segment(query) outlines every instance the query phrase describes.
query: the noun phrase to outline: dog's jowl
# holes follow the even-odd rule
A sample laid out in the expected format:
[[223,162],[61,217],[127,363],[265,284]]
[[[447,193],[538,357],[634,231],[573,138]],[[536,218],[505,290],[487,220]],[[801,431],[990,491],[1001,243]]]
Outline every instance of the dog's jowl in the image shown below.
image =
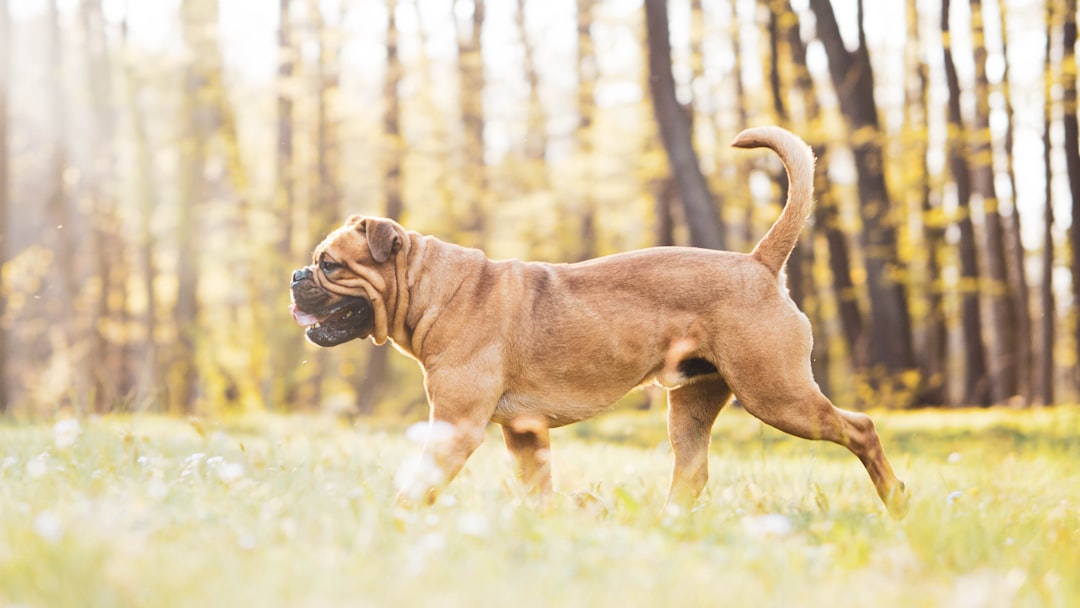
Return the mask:
[[421,461],[427,465],[398,494],[402,503],[431,502],[482,441],[488,421],[499,423],[526,487],[539,493],[550,492],[549,429],[595,416],[635,387],[654,382],[669,390],[668,426],[675,459],[667,503],[673,508],[690,508],[707,482],[707,457],[712,423],[733,394],[748,412],[775,428],[800,437],[833,441],[851,450],[865,466],[881,499],[894,517],[905,514],[908,494],[891,469],[869,416],[836,408],[820,391],[810,372],[811,327],[787,294],[782,272],[811,207],[814,158],[806,143],[781,128],[763,127],[742,131],[732,145],[743,148],[768,147],[779,155],[789,175],[788,198],[782,214],[750,254],[679,247],[650,248],[572,264],[490,260],[481,252],[406,230],[389,219],[353,216],[316,247],[311,265],[294,272],[291,313],[313,343],[326,347],[369,336],[378,346],[388,341],[422,365],[433,424],[442,430],[429,438]]

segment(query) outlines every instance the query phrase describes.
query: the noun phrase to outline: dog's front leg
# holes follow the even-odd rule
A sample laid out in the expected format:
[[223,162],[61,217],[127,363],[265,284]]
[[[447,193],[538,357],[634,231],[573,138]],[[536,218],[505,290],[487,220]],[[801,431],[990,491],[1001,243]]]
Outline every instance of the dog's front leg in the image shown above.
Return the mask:
[[444,381],[429,372],[426,381],[428,396],[431,407],[429,430],[422,453],[411,470],[406,470],[398,480],[399,490],[395,501],[400,505],[433,504],[441,490],[453,480],[468,458],[483,443],[486,425],[492,416],[498,392],[475,386],[464,387],[459,374]]
[[408,507],[420,504],[429,505],[434,503],[440,491],[451,482],[471,454],[482,444],[484,437],[484,424],[462,423],[455,424],[433,416],[429,423],[429,431],[421,456],[410,466],[406,466],[398,480],[399,490],[395,500],[400,505]]
[[506,446],[517,462],[519,479],[528,494],[542,496],[550,495],[552,491],[550,460],[550,441],[548,423],[541,418],[526,416],[518,418],[502,427]]

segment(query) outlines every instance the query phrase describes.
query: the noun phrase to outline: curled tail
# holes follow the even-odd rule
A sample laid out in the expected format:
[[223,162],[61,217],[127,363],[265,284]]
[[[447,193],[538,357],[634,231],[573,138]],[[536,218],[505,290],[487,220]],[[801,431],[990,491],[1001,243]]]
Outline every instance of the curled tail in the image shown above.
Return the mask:
[[737,136],[731,145],[740,148],[768,147],[778,155],[785,166],[789,184],[786,204],[777,220],[750,254],[778,275],[796,244],[803,225],[811,209],[815,157],[810,147],[798,137],[781,127],[768,126],[746,129]]

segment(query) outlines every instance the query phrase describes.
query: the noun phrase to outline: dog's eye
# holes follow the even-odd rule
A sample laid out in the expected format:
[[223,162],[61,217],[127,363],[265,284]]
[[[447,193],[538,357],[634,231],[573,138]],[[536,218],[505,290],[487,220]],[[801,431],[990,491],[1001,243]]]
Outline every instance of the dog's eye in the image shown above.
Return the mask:
[[341,267],[341,264],[332,261],[328,259],[323,259],[319,264],[320,268],[324,274],[329,274],[337,270]]

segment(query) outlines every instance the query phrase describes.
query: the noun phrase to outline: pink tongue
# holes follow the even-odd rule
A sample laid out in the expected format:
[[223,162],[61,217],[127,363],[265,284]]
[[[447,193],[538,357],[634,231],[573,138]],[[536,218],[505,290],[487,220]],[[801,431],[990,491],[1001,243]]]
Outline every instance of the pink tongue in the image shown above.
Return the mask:
[[313,325],[320,321],[318,316],[300,310],[295,304],[290,304],[289,309],[290,312],[297,323],[302,326],[308,326]]

